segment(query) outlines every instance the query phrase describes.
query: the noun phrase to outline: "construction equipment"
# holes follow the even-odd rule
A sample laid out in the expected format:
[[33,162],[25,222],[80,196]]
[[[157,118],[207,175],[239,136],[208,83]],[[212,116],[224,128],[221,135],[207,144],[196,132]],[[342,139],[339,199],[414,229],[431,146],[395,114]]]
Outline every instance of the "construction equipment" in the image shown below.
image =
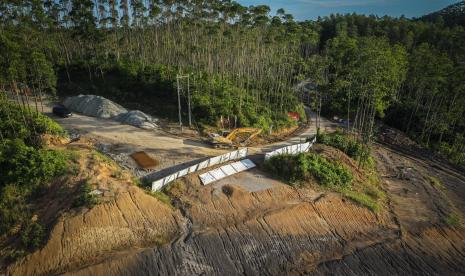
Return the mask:
[[[236,148],[239,146],[245,146],[254,138],[262,132],[262,129],[258,128],[237,128],[230,132],[223,131],[222,135],[216,134],[218,133],[213,133],[209,134],[209,142],[216,148]],[[246,137],[242,134],[250,134]]]

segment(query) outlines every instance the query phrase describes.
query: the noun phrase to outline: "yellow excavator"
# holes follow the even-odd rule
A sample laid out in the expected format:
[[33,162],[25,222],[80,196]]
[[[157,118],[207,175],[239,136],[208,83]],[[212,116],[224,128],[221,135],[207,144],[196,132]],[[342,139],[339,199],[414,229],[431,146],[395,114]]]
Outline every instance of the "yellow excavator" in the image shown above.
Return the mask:
[[228,133],[228,132],[223,131],[222,135],[216,134],[218,133],[213,133],[209,134],[209,141],[212,146],[216,148],[236,148],[239,146],[245,146],[254,138],[262,132],[262,129],[258,128],[237,128],[232,131]]

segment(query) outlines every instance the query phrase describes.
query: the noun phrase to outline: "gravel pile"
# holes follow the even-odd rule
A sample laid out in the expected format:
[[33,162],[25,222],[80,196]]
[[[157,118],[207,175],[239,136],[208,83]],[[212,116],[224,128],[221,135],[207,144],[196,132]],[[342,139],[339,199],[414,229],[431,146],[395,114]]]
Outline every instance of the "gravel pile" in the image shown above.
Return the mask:
[[118,115],[128,112],[125,108],[103,97],[94,95],[80,95],[73,97],[69,97],[65,100],[63,104],[72,111],[80,113],[89,116],[101,118],[111,118]]
[[87,116],[110,119],[126,124],[135,126],[144,129],[151,130],[157,128],[158,119],[152,117],[138,110],[129,111],[120,105],[100,96],[92,95],[80,95],[78,96],[70,97],[65,100],[63,104],[72,111],[83,114]]
[[132,125],[143,129],[147,129],[149,130],[157,128],[157,124],[158,119],[152,117],[138,110],[134,110],[123,114],[118,115],[112,118],[113,119],[122,123]]

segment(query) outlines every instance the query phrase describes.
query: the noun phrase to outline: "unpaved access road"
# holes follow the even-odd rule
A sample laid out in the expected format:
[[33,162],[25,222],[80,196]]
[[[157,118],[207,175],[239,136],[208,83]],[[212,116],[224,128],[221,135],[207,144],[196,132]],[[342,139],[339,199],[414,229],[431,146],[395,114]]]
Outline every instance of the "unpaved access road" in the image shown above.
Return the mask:
[[[193,162],[199,161],[208,157],[215,156],[225,153],[227,151],[212,148],[211,146],[198,140],[177,136],[159,129],[155,130],[145,130],[130,125],[126,125],[109,119],[104,119],[75,114],[69,118],[61,118],[54,115],[51,111],[53,104],[48,102],[44,107],[44,113],[56,121],[67,130],[73,132],[77,132],[85,137],[94,139],[99,143],[109,145],[109,150],[113,155],[118,157],[116,161],[127,168],[132,170],[136,176],[146,176],[150,180],[155,180],[188,166]],[[315,123],[310,123],[309,127],[300,130],[285,141],[257,147],[249,147],[249,155],[262,154],[284,146],[304,142],[307,138],[316,134]],[[128,155],[137,151],[145,151],[160,163],[154,170],[148,171],[142,171],[137,169],[137,165]],[[321,121],[322,129],[327,130],[332,130],[338,125],[322,117]],[[314,120],[316,114],[308,112],[310,116]]]

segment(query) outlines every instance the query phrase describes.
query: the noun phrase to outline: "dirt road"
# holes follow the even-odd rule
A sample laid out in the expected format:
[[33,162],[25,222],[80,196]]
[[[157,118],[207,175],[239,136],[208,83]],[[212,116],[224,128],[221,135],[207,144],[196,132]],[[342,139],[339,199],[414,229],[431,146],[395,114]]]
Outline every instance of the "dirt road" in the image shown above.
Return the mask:
[[[208,157],[219,155],[227,151],[225,150],[212,149],[210,145],[194,139],[190,139],[174,135],[161,130],[146,130],[107,119],[103,119],[76,114],[69,118],[60,118],[51,113],[52,103],[47,103],[45,107],[44,112],[69,131],[78,133],[88,138],[93,138],[99,143],[105,145],[109,153],[120,165],[129,169],[137,176],[144,176],[150,181],[156,180]],[[301,130],[297,133],[289,138],[285,141],[257,147],[249,147],[249,154],[261,154],[282,147],[289,145],[303,142],[308,138],[316,134],[315,124],[311,123],[309,127]],[[128,156],[135,151],[145,151],[160,163],[155,169],[150,171],[140,170],[135,162]],[[322,129],[330,130],[335,128],[336,124],[322,117],[321,121]],[[314,120],[315,114],[308,112],[310,116]]]

